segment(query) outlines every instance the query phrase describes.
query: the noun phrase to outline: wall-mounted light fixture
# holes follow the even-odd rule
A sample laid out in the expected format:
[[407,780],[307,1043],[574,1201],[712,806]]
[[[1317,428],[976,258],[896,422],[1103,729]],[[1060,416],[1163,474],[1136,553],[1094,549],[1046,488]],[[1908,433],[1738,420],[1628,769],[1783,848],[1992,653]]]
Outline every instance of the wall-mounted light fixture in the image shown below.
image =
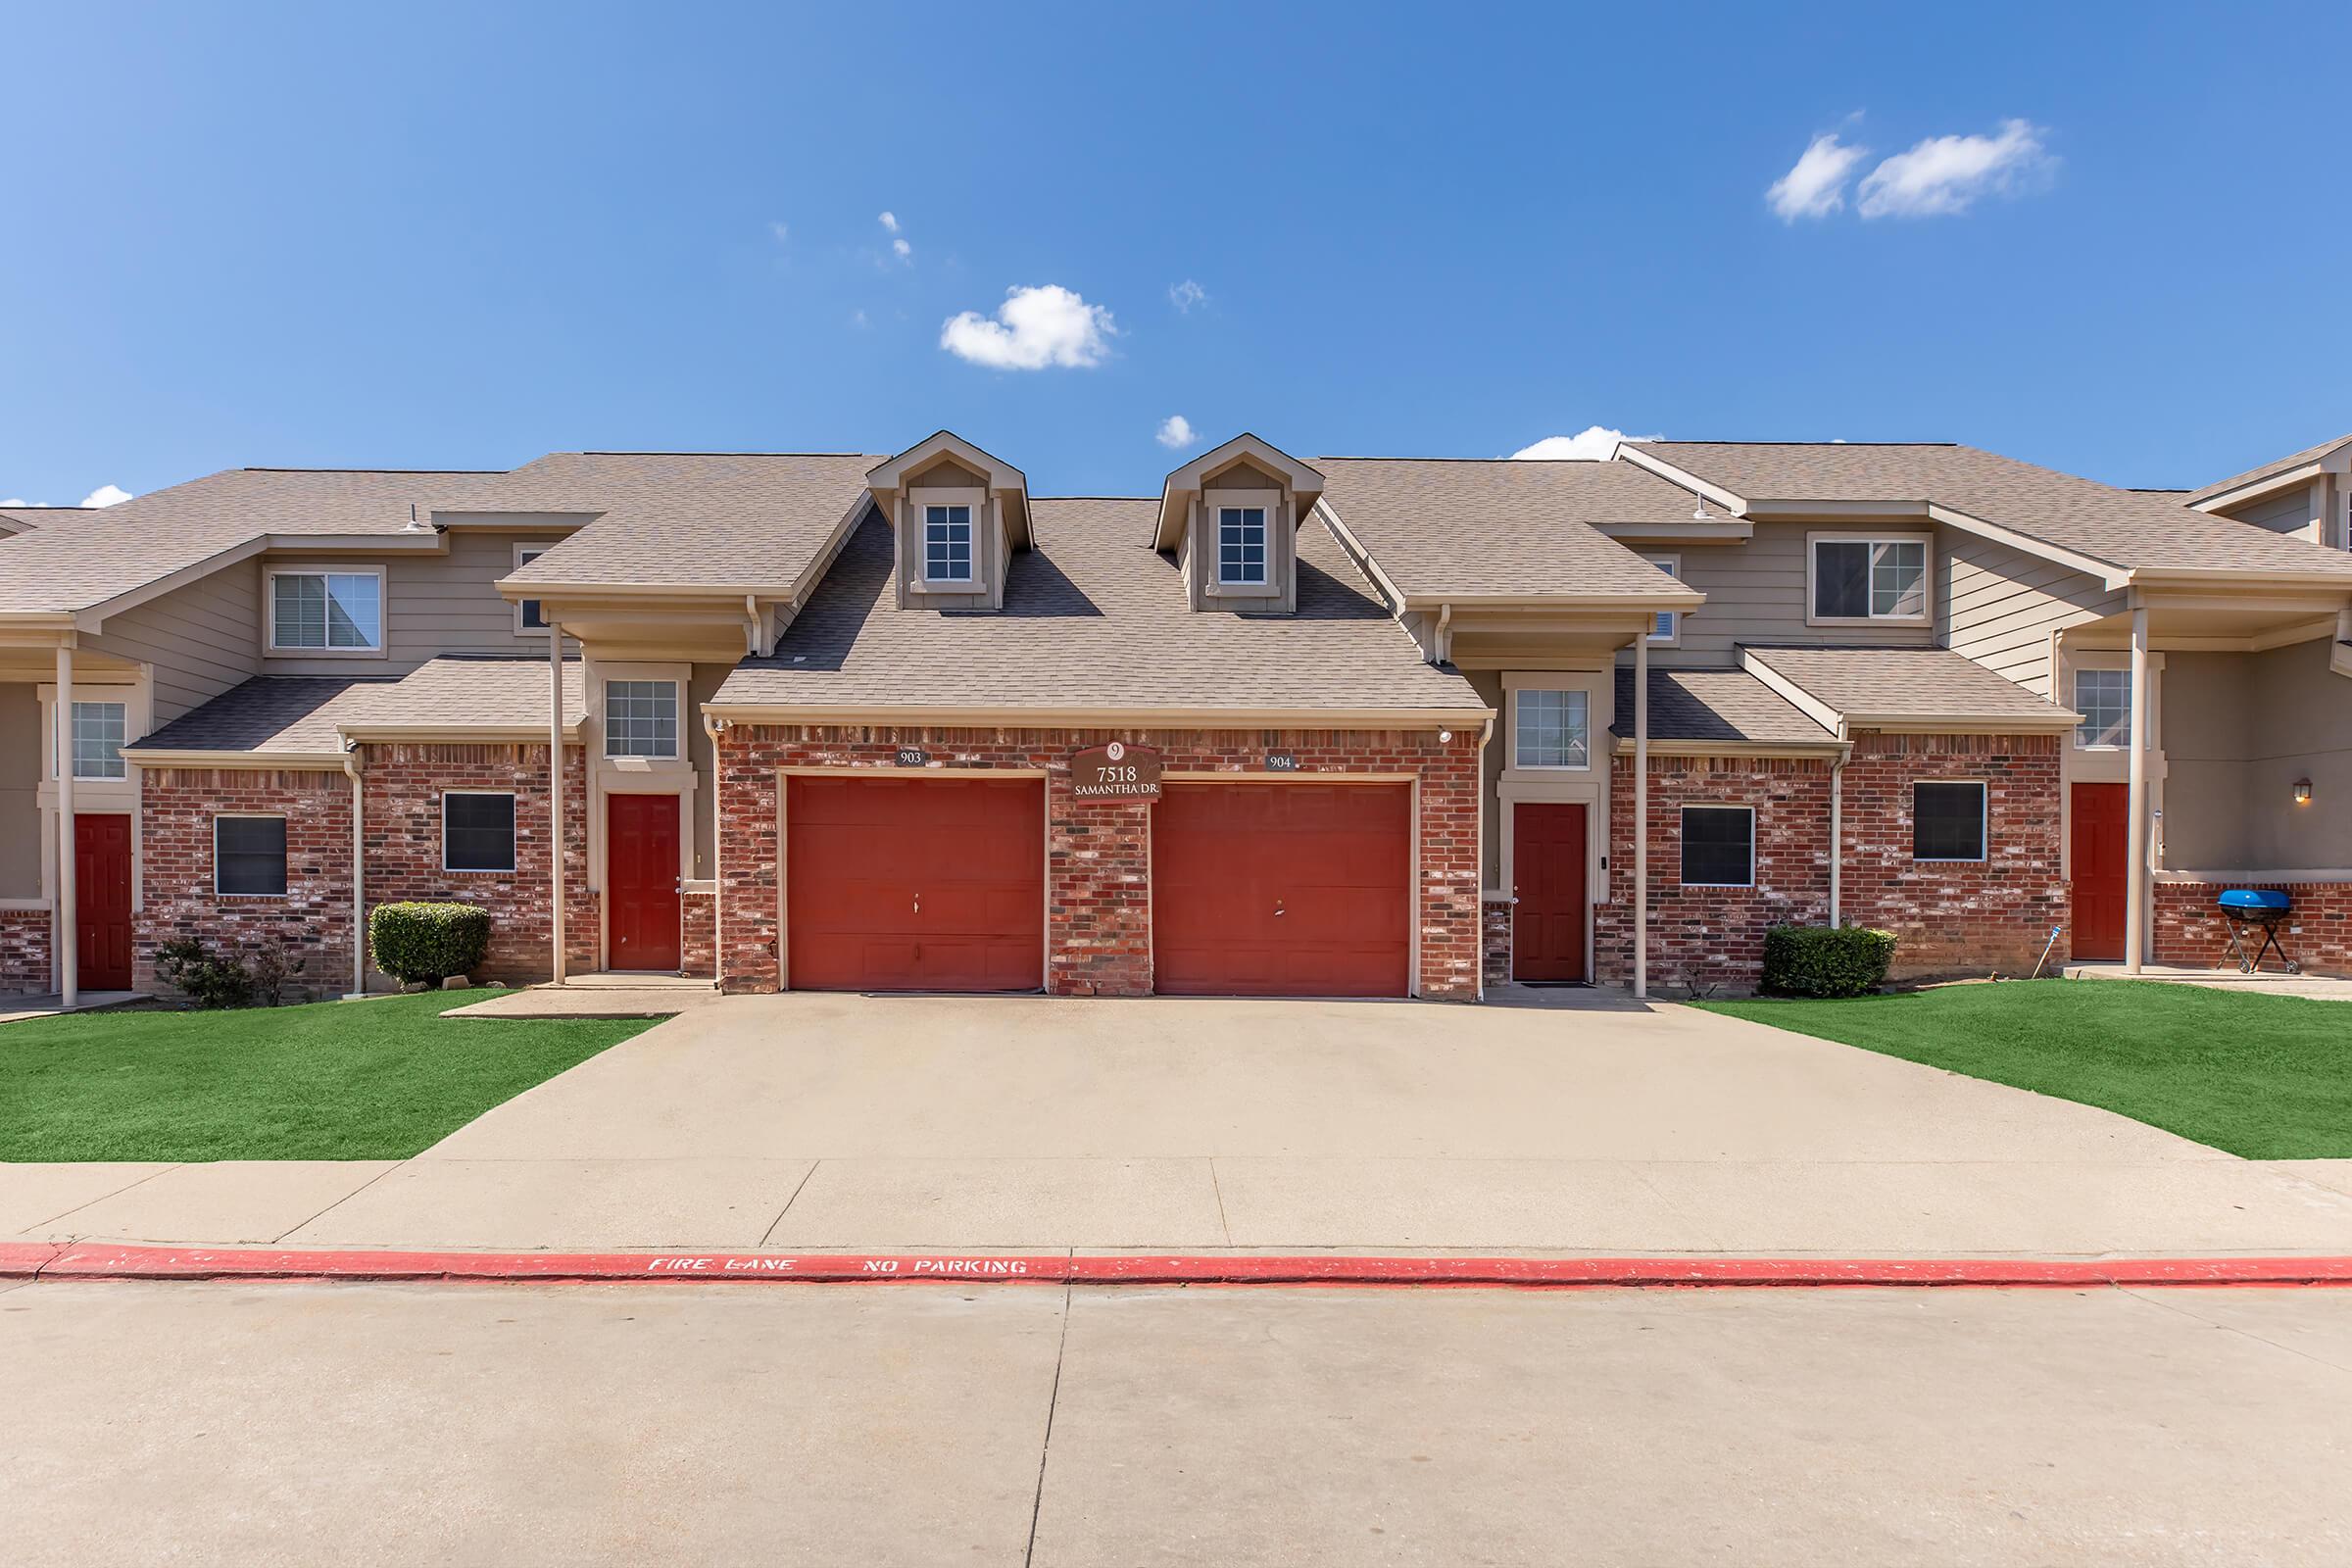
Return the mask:
[[2292,786],[2293,798],[2298,806],[2308,805],[2312,797],[2312,782],[2308,777],[2296,781]]

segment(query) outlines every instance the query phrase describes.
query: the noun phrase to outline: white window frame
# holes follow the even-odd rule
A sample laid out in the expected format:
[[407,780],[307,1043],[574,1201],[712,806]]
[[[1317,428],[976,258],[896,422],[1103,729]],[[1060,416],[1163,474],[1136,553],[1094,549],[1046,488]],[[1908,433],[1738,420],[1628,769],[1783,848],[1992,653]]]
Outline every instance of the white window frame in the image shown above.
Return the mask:
[[[389,604],[386,569],[380,565],[307,564],[272,564],[264,571],[264,656],[278,659],[383,659],[388,657]],[[275,581],[284,576],[352,577],[372,576],[376,583],[377,623],[373,645],[362,648],[284,646],[279,643],[275,610]]]
[[[75,694],[67,705],[63,741],[67,756],[52,759],[53,774],[60,765],[71,764],[75,782],[120,783],[128,779],[128,762],[122,751],[130,744],[133,733],[133,706],[127,695],[97,697]],[[117,747],[115,772],[86,772],[81,769],[74,732],[74,710],[82,707],[102,708],[109,707],[121,710],[122,737]]]
[[[546,637],[550,629],[545,623],[543,600],[535,599],[515,601],[513,606],[514,634],[521,637]],[[554,543],[526,543],[517,541],[514,546],[514,569],[518,569],[532,560],[554,548]],[[526,607],[536,607],[540,612],[542,623],[535,626],[528,624],[525,615]]]
[[[1910,783],[1913,793],[1911,807],[1913,841],[1911,864],[1985,864],[1990,860],[1989,791],[1987,780],[1968,778],[1915,778]],[[1980,854],[1974,857],[1923,857],[1918,854],[1919,831],[1917,790],[1922,785],[1936,786],[1972,786],[1978,790],[1980,803]]]
[[[1512,772],[1531,774],[1588,773],[1592,771],[1595,741],[1594,715],[1600,704],[1588,684],[1581,681],[1563,681],[1558,684],[1544,684],[1531,681],[1524,685],[1513,685],[1508,692],[1508,743],[1507,765]],[[1520,757],[1519,726],[1521,701],[1529,692],[1557,693],[1563,696],[1582,696],[1585,701],[1585,762],[1552,763],[1524,761]]]
[[[1207,507],[1209,538],[1207,542],[1215,564],[1214,580],[1221,589],[1259,592],[1275,587],[1277,566],[1276,554],[1277,507],[1255,499],[1237,499],[1219,494]],[[1226,512],[1258,513],[1260,517],[1261,575],[1255,579],[1226,576],[1222,546],[1223,515]]]
[[[918,504],[920,537],[916,542],[921,554],[921,580],[926,586],[952,591],[979,591],[982,555],[980,544],[982,507],[966,500],[933,500],[927,498]],[[966,546],[968,574],[962,577],[932,575],[929,530],[932,524],[928,514],[932,509],[951,510],[959,508],[967,513],[963,524],[967,531]],[[952,517],[940,524],[951,529],[956,525]]]
[[2128,736],[2121,744],[2086,742],[2082,737],[2082,726],[2079,723],[2074,732],[2074,749],[2080,752],[2128,755],[2132,748],[2129,733],[2132,717],[2132,668],[2127,662],[2098,665],[2076,664],[2071,667],[2069,706],[2079,713],[2083,712],[2081,701],[2082,677],[2086,675],[2120,675],[2124,691],[2123,722]]
[[[519,867],[519,814],[517,794],[514,791],[484,790],[446,790],[441,793],[439,804],[442,854],[441,870],[448,875],[513,875]],[[450,835],[448,804],[452,797],[503,797],[513,803],[511,821],[509,864],[504,867],[453,867],[448,862]]]
[[[1681,611],[1661,611],[1654,613],[1651,630],[1646,636],[1647,645],[1654,647],[1679,647],[1681,631],[1686,612]],[[1681,582],[1681,558],[1679,554],[1643,555],[1645,562]],[[1672,628],[1662,633],[1657,629],[1662,622]]]
[[225,820],[276,820],[284,824],[289,820],[284,812],[215,812],[213,819],[213,892],[216,899],[262,900],[283,900],[291,896],[291,839],[285,841],[281,858],[281,890],[276,893],[231,893],[221,887],[221,857],[219,825]]
[[[1756,808],[1737,802],[1687,802],[1679,808],[1677,823],[1677,885],[1682,887],[1750,889],[1756,887],[1757,858]],[[1691,882],[1682,879],[1688,814],[1694,809],[1738,811],[1744,812],[1747,818],[1747,880],[1740,882]]]
[[[674,677],[655,675],[607,674],[599,697],[599,711],[603,736],[603,756],[608,760],[672,760],[680,757],[684,743],[686,709],[684,683]],[[665,753],[638,752],[616,752],[612,749],[613,729],[612,714],[612,688],[623,684],[638,686],[668,686],[672,691],[673,726],[671,750]]]
[[[1805,544],[1805,620],[1809,626],[1866,626],[1870,625],[1932,626],[1936,608],[1936,561],[1933,534],[1883,530],[1808,532]],[[1870,545],[1917,544],[1922,548],[1921,613],[1911,615],[1866,613],[1860,616],[1830,616],[1817,613],[1818,547],[1836,543],[1860,543]]]

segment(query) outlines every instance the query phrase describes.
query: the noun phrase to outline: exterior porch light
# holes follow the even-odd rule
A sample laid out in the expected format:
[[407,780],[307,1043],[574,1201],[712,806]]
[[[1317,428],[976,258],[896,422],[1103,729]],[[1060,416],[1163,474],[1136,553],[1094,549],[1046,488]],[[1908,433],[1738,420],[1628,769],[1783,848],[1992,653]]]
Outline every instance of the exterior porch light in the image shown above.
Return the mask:
[[2308,777],[2297,780],[2291,787],[2294,803],[2299,806],[2307,806],[2311,801],[2313,788],[2312,781]]

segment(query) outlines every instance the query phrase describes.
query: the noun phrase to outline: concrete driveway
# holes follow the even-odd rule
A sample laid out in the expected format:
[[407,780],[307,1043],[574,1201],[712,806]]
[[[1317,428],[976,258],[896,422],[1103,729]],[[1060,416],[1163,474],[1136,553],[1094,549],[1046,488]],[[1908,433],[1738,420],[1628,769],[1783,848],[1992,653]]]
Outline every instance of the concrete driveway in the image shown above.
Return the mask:
[[195,1166],[133,1174],[90,1201],[0,1227],[50,1236],[386,1247],[1455,1250],[1942,1255],[2352,1251],[2352,1182],[2338,1166],[2250,1163],[2106,1112],[1711,1013],[1557,992],[1546,1005],[792,996],[730,999],[675,1018],[497,1107],[412,1161],[363,1167]]

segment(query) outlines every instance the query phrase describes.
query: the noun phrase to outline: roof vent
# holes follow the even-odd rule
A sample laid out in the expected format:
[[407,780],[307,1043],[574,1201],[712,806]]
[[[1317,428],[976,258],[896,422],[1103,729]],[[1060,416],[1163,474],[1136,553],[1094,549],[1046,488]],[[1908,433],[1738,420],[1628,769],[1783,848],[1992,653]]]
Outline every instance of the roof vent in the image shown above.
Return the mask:
[[412,503],[410,507],[410,517],[402,531],[411,533],[429,532],[433,531],[432,526],[418,519],[416,505]]

